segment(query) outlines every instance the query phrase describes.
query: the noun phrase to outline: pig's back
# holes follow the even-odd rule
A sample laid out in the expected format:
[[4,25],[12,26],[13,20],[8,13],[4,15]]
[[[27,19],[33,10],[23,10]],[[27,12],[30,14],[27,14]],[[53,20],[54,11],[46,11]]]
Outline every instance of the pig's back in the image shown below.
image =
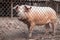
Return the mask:
[[31,18],[31,20],[35,21],[37,23],[43,24],[49,22],[49,20],[54,19],[56,19],[56,13],[52,8],[48,7],[37,7],[33,6],[31,10],[30,16]]

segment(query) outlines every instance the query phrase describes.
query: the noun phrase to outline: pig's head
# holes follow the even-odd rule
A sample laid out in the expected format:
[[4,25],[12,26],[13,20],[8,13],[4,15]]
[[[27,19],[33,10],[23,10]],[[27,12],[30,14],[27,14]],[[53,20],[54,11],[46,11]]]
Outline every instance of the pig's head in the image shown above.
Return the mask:
[[25,5],[20,5],[22,6],[17,5],[14,7],[12,8],[15,9],[18,14],[17,16],[21,19],[26,19],[27,18],[26,14],[28,13],[31,8],[31,6]]

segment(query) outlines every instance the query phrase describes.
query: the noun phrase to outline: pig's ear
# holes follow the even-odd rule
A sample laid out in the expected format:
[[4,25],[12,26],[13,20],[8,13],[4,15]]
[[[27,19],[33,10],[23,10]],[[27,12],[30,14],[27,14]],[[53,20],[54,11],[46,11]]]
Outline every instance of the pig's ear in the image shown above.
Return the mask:
[[15,5],[17,6],[13,7],[13,9],[18,9],[19,7],[19,5]]
[[25,6],[25,12],[27,12],[33,7],[29,6],[26,6],[25,4],[24,8]]

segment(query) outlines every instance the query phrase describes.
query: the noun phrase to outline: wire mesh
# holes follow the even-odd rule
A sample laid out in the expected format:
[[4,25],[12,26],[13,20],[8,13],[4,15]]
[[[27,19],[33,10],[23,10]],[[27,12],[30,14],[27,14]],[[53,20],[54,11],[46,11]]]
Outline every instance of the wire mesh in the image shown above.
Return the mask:
[[[50,6],[50,5],[55,9],[56,9],[56,5],[51,3],[48,1],[47,2],[48,2],[47,5],[46,5],[46,1],[35,1],[23,0],[17,0],[19,1],[15,0],[12,0],[13,4],[13,6],[16,6],[17,4],[20,5],[26,5],[24,4],[29,5],[40,6]],[[11,14],[11,0],[0,0],[0,16],[9,16],[10,18]],[[16,16],[17,15],[16,11],[13,10],[13,16]]]
[[[10,18],[11,14],[11,0],[1,0],[0,3],[0,16],[9,16]],[[16,1],[18,0],[13,0],[13,6],[18,5],[16,4],[21,5],[25,4],[29,5],[33,5],[40,6],[40,4],[43,3],[41,6],[44,5],[46,4],[44,4],[45,2],[33,1],[29,1],[27,0],[23,1],[25,0],[20,0]],[[13,12],[13,16],[16,16],[17,13],[14,11]]]
[[10,15],[11,13],[11,6],[10,8],[11,5],[10,0],[2,0],[2,2],[0,2],[0,16],[12,16]]

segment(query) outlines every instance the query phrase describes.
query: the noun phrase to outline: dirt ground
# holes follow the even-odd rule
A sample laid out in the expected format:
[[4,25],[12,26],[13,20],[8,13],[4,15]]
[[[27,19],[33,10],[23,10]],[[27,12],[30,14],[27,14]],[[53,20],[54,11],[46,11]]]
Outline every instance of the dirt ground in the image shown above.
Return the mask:
[[[20,21],[15,17],[12,19],[8,17],[0,17],[0,40],[28,40],[28,30],[27,25],[21,21]],[[53,36],[49,34],[45,36],[44,37],[45,30],[44,25],[42,26],[35,26],[33,33],[32,39],[29,39],[30,40],[60,40],[60,24],[58,24],[57,27],[56,31],[56,35],[54,36]],[[59,19],[60,20],[60,15],[58,15]],[[50,30],[51,30],[51,29],[50,28]],[[59,21],[59,22],[60,22],[60,21]]]

